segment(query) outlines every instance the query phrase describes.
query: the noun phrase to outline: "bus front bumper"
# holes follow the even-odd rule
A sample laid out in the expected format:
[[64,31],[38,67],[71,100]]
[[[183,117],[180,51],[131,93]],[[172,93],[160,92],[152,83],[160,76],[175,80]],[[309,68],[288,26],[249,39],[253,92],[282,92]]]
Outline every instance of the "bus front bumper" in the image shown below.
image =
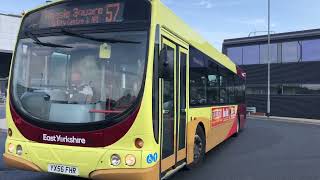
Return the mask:
[[4,162],[8,167],[15,168],[23,170],[30,171],[41,172],[41,169],[36,165],[28,161],[18,157],[5,153],[4,155],[3,153],[3,158]]
[[93,172],[90,174],[90,178],[94,180],[105,180],[109,179],[116,180],[122,180],[130,178],[128,179],[133,180],[159,180],[159,163],[154,166],[150,168],[144,169],[117,169],[111,170],[113,169],[103,170],[97,170]]
[[[116,169],[100,170],[96,170],[92,172],[91,171],[89,178],[93,179],[94,180],[107,180],[105,179],[119,180],[128,179],[130,176],[130,180],[159,180],[159,164],[156,164],[156,165],[150,168],[144,169]],[[33,163],[18,157],[5,153],[3,156],[4,163],[9,167],[29,171],[42,172],[42,171],[38,166]]]

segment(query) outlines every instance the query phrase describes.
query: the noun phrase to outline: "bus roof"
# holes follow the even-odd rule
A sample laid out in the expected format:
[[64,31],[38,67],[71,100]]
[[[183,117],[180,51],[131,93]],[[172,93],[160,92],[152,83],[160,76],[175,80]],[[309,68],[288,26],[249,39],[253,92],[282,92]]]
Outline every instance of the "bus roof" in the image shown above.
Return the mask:
[[[238,68],[236,64],[227,57],[227,56],[220,52],[215,48],[198,33],[195,31],[180,18],[171,10],[166,6],[159,0],[148,0],[152,2],[153,6],[156,6],[157,12],[158,10],[157,17],[157,23],[160,23],[164,27],[176,33],[180,38],[196,48],[206,54],[213,59],[214,59],[219,63],[227,68],[237,74],[237,70]],[[66,0],[54,0],[54,1],[44,4],[34,9],[27,11],[25,15],[44,7]],[[170,21],[167,20],[170,19]]]
[[[237,68],[236,64],[232,61],[225,55],[220,52],[215,48],[198,33],[195,31],[180,18],[172,11],[167,7],[159,0],[152,0],[154,1],[158,1],[153,3],[157,6],[158,11],[157,16],[157,23],[159,23],[176,34],[185,41],[191,45],[209,56],[216,61],[230,70],[237,74]],[[170,19],[170,21],[167,20]]]

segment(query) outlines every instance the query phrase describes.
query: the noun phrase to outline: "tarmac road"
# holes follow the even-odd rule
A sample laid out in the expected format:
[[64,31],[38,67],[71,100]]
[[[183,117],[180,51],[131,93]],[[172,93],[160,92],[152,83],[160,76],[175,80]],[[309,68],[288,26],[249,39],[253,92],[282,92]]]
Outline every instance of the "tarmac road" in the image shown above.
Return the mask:
[[[315,125],[294,123],[256,120],[249,120],[246,128],[238,137],[232,138],[219,146],[207,154],[206,160],[202,166],[191,171],[183,170],[171,177],[170,180],[239,180],[320,180],[320,171],[318,170],[320,166],[320,125]],[[76,180],[81,178],[68,177],[42,173],[36,173],[14,170],[5,168],[0,157],[0,180],[54,180],[58,179],[65,180]],[[0,154],[2,154],[5,136],[0,136]]]

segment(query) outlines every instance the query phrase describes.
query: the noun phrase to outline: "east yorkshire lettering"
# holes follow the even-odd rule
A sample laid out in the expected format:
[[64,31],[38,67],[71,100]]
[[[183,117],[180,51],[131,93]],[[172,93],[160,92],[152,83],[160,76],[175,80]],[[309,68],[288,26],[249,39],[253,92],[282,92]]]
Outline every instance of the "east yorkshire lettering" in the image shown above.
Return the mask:
[[56,135],[51,136],[46,134],[43,134],[43,141],[52,142],[68,143],[75,144],[86,144],[86,140],[83,138],[77,138],[73,136],[71,137],[66,136]]

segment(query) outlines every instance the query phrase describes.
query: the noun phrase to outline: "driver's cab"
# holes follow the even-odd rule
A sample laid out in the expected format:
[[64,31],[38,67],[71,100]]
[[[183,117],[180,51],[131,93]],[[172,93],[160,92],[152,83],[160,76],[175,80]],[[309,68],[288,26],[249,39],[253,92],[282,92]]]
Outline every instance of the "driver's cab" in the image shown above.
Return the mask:
[[64,123],[68,123],[68,121],[80,123],[97,121],[104,117],[99,117],[94,114],[89,113],[91,109],[104,109],[104,103],[99,103],[101,100],[101,72],[101,63],[95,49],[86,49],[78,49],[71,51],[49,51],[46,55],[43,50],[41,54],[33,53],[33,60],[31,64],[33,70],[30,74],[30,83],[33,87],[30,91],[23,94],[21,100],[26,106],[24,107],[38,117],[52,121]]
[[119,39],[109,42],[99,42],[80,37],[68,36],[64,35],[58,36],[39,37],[40,42],[51,42],[51,44],[37,45],[30,39],[24,39],[19,43],[17,60],[15,69],[16,77],[14,80],[15,88],[15,96],[21,100],[21,105],[26,112],[38,119],[51,122],[68,123],[80,123],[97,122],[112,118],[121,114],[128,110],[135,105],[141,93],[143,82],[146,63],[146,50],[147,44],[146,37],[146,32],[118,32],[114,33],[104,33],[90,34],[90,37],[98,39],[105,38]]

